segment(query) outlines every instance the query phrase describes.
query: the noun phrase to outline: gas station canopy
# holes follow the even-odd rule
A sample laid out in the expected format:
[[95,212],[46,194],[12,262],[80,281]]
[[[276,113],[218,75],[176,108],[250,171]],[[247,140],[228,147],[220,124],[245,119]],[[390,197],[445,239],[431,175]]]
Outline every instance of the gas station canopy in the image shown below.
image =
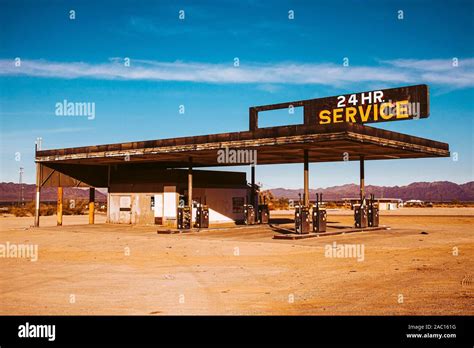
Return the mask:
[[[255,182],[255,165],[304,163],[304,180],[303,211],[300,205],[300,221],[306,221],[305,229],[301,224],[299,233],[308,233],[309,195],[309,162],[360,161],[360,192],[361,202],[365,201],[364,160],[371,160],[446,157],[450,157],[449,144],[368,126],[364,124],[403,120],[417,120],[429,117],[429,89],[427,85],[411,86],[275,104],[249,107],[249,130],[245,131],[165,139],[47,150],[36,149],[37,172],[35,226],[39,226],[39,204],[41,187],[90,186],[90,207],[94,204],[94,187],[110,187],[112,183],[133,185],[156,181],[159,177],[170,178],[179,175],[173,169],[188,168],[187,175],[188,179],[187,188],[189,221],[192,221],[192,210],[193,168],[226,166],[251,165],[250,206],[245,214],[252,216],[259,206]],[[291,114],[295,107],[303,107],[304,124],[262,128],[258,127],[259,112],[286,108]],[[355,225],[365,229],[364,211],[361,204]],[[62,202],[62,188],[58,193],[58,202]],[[93,224],[93,209],[90,209],[90,220]],[[227,174],[224,180],[231,180],[233,175]],[[225,185],[231,182],[221,182]]]
[[36,161],[47,166],[61,163],[66,164],[102,165],[142,163],[151,162],[162,168],[178,168],[187,167],[191,157],[193,167],[209,167],[238,165],[240,163],[218,162],[218,151],[223,149],[242,150],[257,150],[257,165],[270,164],[303,163],[303,150],[308,150],[309,162],[330,162],[348,160],[359,160],[361,155],[367,160],[439,157],[450,157],[449,144],[354,123],[341,123],[328,125],[298,125],[264,128],[248,131],[154,140],[37,151]]

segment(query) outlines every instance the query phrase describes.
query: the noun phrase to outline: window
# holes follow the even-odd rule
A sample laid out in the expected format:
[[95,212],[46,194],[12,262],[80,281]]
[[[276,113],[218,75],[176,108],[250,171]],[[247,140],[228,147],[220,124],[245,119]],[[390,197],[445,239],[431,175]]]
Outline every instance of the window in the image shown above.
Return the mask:
[[232,211],[233,209],[233,213],[243,213],[244,197],[233,197],[232,200],[233,206]]

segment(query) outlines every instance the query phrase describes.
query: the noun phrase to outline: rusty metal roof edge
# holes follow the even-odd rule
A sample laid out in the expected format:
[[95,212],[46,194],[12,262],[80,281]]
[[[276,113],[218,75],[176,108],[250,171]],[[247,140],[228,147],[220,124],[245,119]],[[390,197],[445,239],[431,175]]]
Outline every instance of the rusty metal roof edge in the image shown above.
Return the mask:
[[[230,133],[221,133],[188,137],[173,138],[133,142],[98,145],[79,147],[55,149],[36,151],[36,159],[40,159],[46,157],[53,157],[60,158],[68,155],[81,154],[81,158],[88,158],[90,154],[99,153],[119,153],[124,151],[128,153],[138,152],[149,153],[155,149],[160,148],[171,148],[176,147],[187,148],[183,151],[189,151],[188,147],[194,147],[196,150],[209,144],[225,144],[235,144],[238,142],[259,142],[259,140],[286,138],[293,136],[334,135],[338,133],[343,133],[347,134],[351,133],[396,141],[401,138],[408,138],[411,142],[423,146],[421,143],[430,143],[431,147],[449,151],[449,144],[424,138],[409,135],[358,124],[340,124],[332,127],[323,127],[316,125],[307,126],[301,125],[284,126],[264,128],[260,128],[255,131],[246,131]],[[170,143],[166,145],[157,145],[157,143]],[[136,146],[141,143],[143,146]],[[227,137],[227,139],[217,139]],[[47,159],[53,161],[56,159]]]
[[[370,135],[364,135],[364,139],[361,139],[361,134],[359,133],[347,132],[348,136],[354,140],[360,142],[369,141],[373,144],[390,147],[395,149],[400,148],[404,150],[410,150],[408,151],[427,153],[435,155],[438,157],[449,157],[450,155],[449,149],[448,150],[429,146],[425,146],[420,144],[410,143],[390,139],[386,139],[378,137],[368,136]],[[380,139],[386,140],[380,143]],[[448,145],[448,149],[450,144],[445,144]]]

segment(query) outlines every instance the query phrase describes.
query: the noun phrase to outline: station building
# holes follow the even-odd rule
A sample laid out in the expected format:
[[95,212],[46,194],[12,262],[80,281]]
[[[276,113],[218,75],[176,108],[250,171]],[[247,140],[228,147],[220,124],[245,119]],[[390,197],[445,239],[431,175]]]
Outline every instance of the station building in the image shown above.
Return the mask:
[[[153,224],[171,226],[176,225],[177,213],[177,207],[186,205],[188,194],[187,184],[188,176],[187,170],[173,169],[167,170],[150,168],[150,179],[132,183],[122,180],[118,177],[110,185],[108,195],[108,208],[107,221],[111,223],[130,224]],[[240,222],[244,221],[243,206],[248,199],[250,190],[246,180],[246,173],[223,171],[213,171],[195,170],[193,174],[193,190],[192,194],[193,202],[205,204],[209,209],[209,223],[223,223]],[[194,216],[196,216],[196,204],[193,205]]]

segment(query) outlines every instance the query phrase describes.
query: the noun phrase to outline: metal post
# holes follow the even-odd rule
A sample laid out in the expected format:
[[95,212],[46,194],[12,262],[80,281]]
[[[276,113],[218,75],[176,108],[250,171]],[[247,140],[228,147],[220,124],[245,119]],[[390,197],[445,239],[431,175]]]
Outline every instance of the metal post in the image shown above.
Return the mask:
[[106,167],[108,168],[107,179],[107,217],[106,222],[109,223],[110,223],[110,191],[111,173],[111,166],[109,165]]
[[251,165],[251,193],[250,197],[251,205],[253,206],[255,211],[256,211],[257,208],[255,202],[256,201],[255,196],[255,165]]
[[360,157],[360,202],[362,206],[363,202],[363,201],[365,197],[365,182],[364,163],[364,157],[362,154]]
[[249,110],[249,129],[250,131],[254,131],[258,129],[258,113],[256,109],[252,107],[250,107]]
[[57,195],[57,226],[62,226],[63,218],[63,187],[59,186],[58,188]]
[[305,207],[309,207],[309,159],[308,150],[304,150],[304,194],[303,199],[304,205]]
[[95,204],[95,189],[94,187],[90,187],[89,192],[89,224],[94,224],[94,220]]
[[192,205],[193,177],[193,170],[192,165],[193,167],[192,157],[189,157],[188,179],[188,204],[190,212],[190,216],[191,226],[192,227],[193,216],[192,215]]
[[41,165],[40,163],[36,163],[36,196],[35,215],[34,226],[39,228],[40,212],[40,201],[41,181]]
[[24,198],[23,177],[24,169],[23,167],[20,167],[19,172],[19,183],[20,187],[19,194],[19,199],[18,206],[23,206]]

